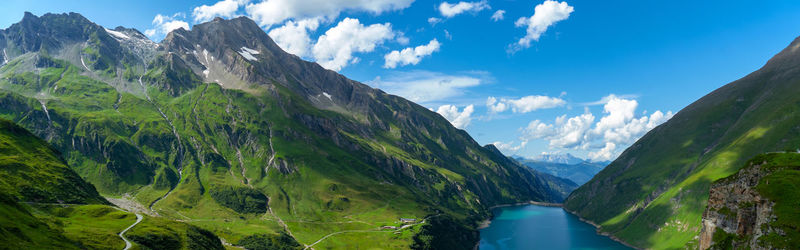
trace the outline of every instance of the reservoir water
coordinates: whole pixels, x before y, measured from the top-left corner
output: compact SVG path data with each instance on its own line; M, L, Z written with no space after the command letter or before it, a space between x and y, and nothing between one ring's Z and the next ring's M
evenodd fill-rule
M480 250L491 250L542 249L631 249L605 236L597 235L594 226L581 221L575 216L558 207L550 207L531 205L522 206L501 207L493 210L494 216L489 226L479 231L481 239L479 244Z

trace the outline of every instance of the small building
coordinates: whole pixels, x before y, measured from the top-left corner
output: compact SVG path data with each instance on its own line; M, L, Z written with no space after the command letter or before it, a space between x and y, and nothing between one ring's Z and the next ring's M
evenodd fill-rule
M382 226L381 229L384 230L395 230L398 228L395 226Z
M415 223L416 221L416 219L410 218L400 218L400 221L403 223Z

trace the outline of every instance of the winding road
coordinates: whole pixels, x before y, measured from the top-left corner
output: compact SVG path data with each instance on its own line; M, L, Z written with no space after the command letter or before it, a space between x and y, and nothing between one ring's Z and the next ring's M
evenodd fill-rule
M131 225L119 233L119 235L126 244L126 248L125 246L124 250L127 250L131 248L132 247L132 243L124 236L125 233L133 227L142 221L143 217L142 215L137 213L138 214L135 214L137 218L136 222Z

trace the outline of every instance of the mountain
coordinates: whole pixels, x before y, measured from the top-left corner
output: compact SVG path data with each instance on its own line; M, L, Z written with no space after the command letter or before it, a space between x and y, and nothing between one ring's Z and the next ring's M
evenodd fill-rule
M532 160L540 162L553 163L572 165L578 164L586 161L572 155L568 153L564 154L556 153L550 153L544 152L539 155L533 158Z
M548 162L524 158L524 157L517 156L515 159L522 164L537 171L558 177L568 179L578 185L581 185L587 182L595 175L603 169L607 165L602 165L601 163L597 163L585 161L570 164L566 163Z
M697 247L701 227L701 217L708 203L709 189L714 181L728 176L738 171L748 160L761 153L786 150L795 151L800 143L800 49L800 39L795 39L789 46L769 60L762 68L738 80L721 87L686 107L668 121L652 130L626 150L614 161L590 181L573 192L565 202L565 208L599 225L601 230L635 246L645 248L681 248L685 246Z
M8 59L0 69L0 118L9 119L49 142L78 174L96 187L99 193L164 219L179 220L210 231L232 244L243 245L297 240L301 245L322 248L428 248L433 247L472 248L477 239L476 223L489 217L489 206L529 201L561 202L575 186L572 182L533 171L504 156L494 146L479 146L465 131L454 128L446 119L422 106L352 80L281 50L252 20L242 17L229 20L219 19L171 32L159 44L148 40L136 30L120 27L110 30L95 24L78 14L48 14L38 17L27 12L21 21L0 32L0 48ZM381 226L401 226L400 218L417 219L409 226L397 231L380 231Z
M137 220L137 216L114 207L104 198L100 196L93 186L82 179L66 165L59 152L26 130L5 119L0 119L0 205L0 240L4 244L3 248L14 249L72 249L125 248L125 243L117 234ZM178 249L182 246L204 249L222 249L221 241L208 231L183 223L148 217L135 229L126 235L136 244L144 246L159 246L163 249Z

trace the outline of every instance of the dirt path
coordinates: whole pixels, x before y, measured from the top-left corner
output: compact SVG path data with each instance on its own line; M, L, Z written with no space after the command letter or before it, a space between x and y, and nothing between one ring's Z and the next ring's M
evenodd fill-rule
M143 217L142 215L137 213L138 214L135 214L137 218L136 222L131 225L119 233L119 235L126 244L126 246L123 250L127 250L131 248L132 246L132 244L124 235L126 232L142 221Z

